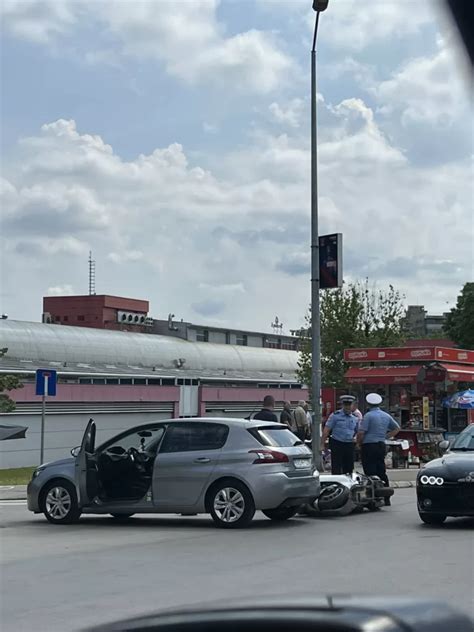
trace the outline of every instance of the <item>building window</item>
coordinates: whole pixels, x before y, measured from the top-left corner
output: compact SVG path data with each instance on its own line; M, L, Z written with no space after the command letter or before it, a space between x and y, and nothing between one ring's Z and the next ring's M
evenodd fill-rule
M109 385L118 385L119 383L119 379L117 378L107 378L106 382L108 386Z
M196 341L201 342L208 342L209 338L209 331L207 330L196 330Z
M132 385L132 379L130 378L120 378L120 385Z
M85 319L84 315L78 315L77 318L78 321L84 321Z
M69 319L67 315L66 314L63 318L63 320L64 322L68 322Z
M134 382L133 380L134 385L146 385L146 379L142 378L134 378Z
M225 336L225 340L226 344L231 344L231 337L230 332L226 332Z
M237 334L236 339L236 344L240 346L247 346L248 344L248 338L246 334Z
M55 322L59 322L60 320L60 316L56 315L54 318Z
M265 343L265 347L267 348L276 349L280 348L279 345L279 339L267 338Z

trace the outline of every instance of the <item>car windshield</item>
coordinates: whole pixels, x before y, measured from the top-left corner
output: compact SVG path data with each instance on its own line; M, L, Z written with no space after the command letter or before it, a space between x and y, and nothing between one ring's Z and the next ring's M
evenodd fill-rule
M468 427L456 438L450 450L457 451L455 450L464 451L474 451L474 424L470 424L472 425Z
M286 428L282 427L262 427L258 428L249 429L249 431L262 445L272 447L291 447L301 445L304 443L290 431Z

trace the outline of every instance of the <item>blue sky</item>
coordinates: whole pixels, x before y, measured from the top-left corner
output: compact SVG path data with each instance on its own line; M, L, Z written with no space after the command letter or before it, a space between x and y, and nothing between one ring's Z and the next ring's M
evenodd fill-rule
M3 242L1 309L14 318L39 319L42 294L81 293L87 289L87 254L91 248L97 261L97 291L150 299L152 316L163 317L170 311L188 320L267 329L276 314L290 329L301 324L309 298L309 50L313 17L311 2L274 0L209 0L129 2L5 0L2 7L2 223ZM472 279L472 113L465 62L449 22L434 2L380 0L363 9L355 0L333 0L320 22L318 57L321 231L344 233L345 279L354 280L367 276L381 288L393 283L411 303L422 303L437 313L452 304L464 282Z

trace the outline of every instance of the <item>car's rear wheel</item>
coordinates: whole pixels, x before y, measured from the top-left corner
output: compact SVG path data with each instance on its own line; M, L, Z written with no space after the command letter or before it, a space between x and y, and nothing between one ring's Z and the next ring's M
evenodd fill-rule
M63 480L56 480L47 484L42 493L41 498L41 509L48 521L54 524L70 524L76 522L81 515L81 511L78 505L75 487L69 481Z
M216 525L222 528L241 528L247 526L251 521L255 512L255 504L251 494L247 487L243 484L236 480L229 479L221 482L211 488L208 498L208 504L211 515Z
M419 516L422 521L427 524L435 525L439 525L445 522L445 521L447 517L446 515L439 515L431 514L424 512L419 512Z
M286 521L296 515L300 508L299 506L295 506L297 507L280 508L265 510L261 511L264 515L273 521L280 522Z
M127 520L134 515L133 511L132 513L111 513L110 515L116 519L120 521L121 520Z

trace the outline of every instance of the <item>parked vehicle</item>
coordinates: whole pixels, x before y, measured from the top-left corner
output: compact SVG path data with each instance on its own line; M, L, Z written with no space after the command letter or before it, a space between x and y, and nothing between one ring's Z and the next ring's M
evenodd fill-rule
M73 523L83 514L110 514L118 519L128 518L136 513L168 513L189 514L210 513L217 526L229 528L242 527L250 523L256 510L261 510L270 520L283 521L295 515L302 504L313 502L319 494L319 475L313 476L312 453L294 434L280 424L238 419L202 419L161 421L132 428L95 447L96 426L92 418L88 423L81 445L71 451L72 457L42 465L34 472L28 487L28 508L35 513L43 512L46 518L54 524Z
M440 442L439 447L442 456L429 462L418 472L416 485L418 512L422 521L428 524L442 524L448 516L474 516L474 424L470 424L460 433L451 445L446 441Z
M316 516L326 512L335 515L347 515L351 513L362 512L365 508L374 512L384 505L384 498L393 496L394 490L389 487L385 487L383 481L377 476L366 476L357 472L350 475L334 475L326 473L320 475L320 484L321 490L318 499L303 508L303 513Z

